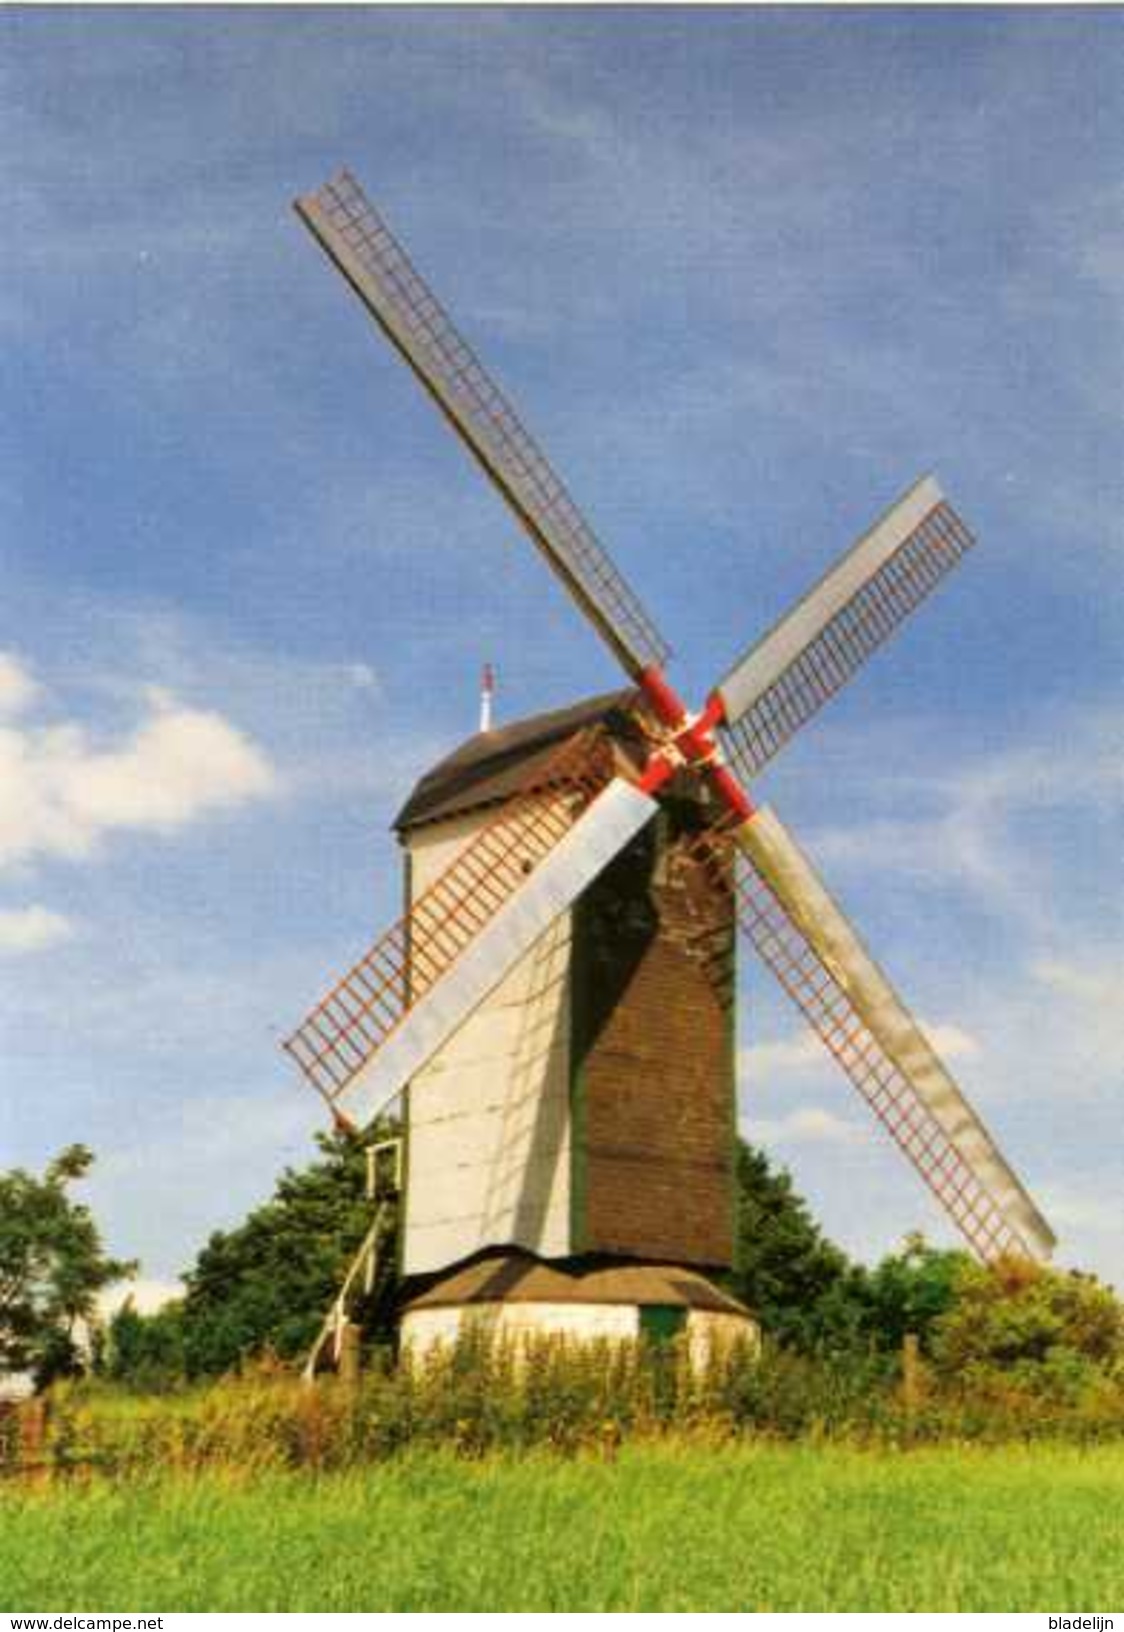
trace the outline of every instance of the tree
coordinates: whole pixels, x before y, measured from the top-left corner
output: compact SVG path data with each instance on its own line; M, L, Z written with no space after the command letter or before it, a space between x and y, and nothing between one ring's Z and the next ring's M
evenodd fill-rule
M961 1279L973 1262L963 1250L939 1249L929 1246L919 1232L909 1235L901 1252L884 1257L874 1269L866 1273L862 1296L866 1307L862 1326L876 1347L897 1351L906 1333L916 1333L927 1353L931 1345L931 1335L938 1320L954 1305Z
M344 1133L317 1136L323 1158L302 1171L285 1170L272 1197L234 1230L214 1233L185 1278L187 1289L182 1309L183 1361L189 1376L220 1374L268 1348L284 1359L297 1358L310 1347L354 1255L372 1222L371 1202L366 1198L366 1141ZM378 1280L366 1309L380 1307L395 1267L393 1244L382 1253Z
M1124 1368L1124 1308L1113 1292L1090 1275L1052 1269L1019 1259L1008 1259L987 1267L967 1261L956 1279L953 1302L934 1325L933 1360L945 1375L983 1379L1004 1377L1032 1388L1065 1390Z
M864 1275L823 1233L794 1189L788 1172L774 1170L764 1152L738 1140L735 1172L736 1206L734 1261L729 1287L752 1310L767 1336L781 1343L806 1350L852 1344L865 1321Z
M183 1302L175 1299L150 1315L140 1315L130 1298L126 1300L109 1321L106 1336L104 1371L109 1377L145 1391L160 1392L174 1387L183 1380L185 1373Z
M20 1168L0 1174L0 1371L32 1371L39 1387L55 1376L82 1371L84 1363L76 1338L81 1324L93 1321L98 1293L107 1285L135 1274L136 1265L106 1256L98 1229L88 1209L70 1197L69 1186L85 1177L95 1159L86 1146L77 1143L63 1150L40 1179Z

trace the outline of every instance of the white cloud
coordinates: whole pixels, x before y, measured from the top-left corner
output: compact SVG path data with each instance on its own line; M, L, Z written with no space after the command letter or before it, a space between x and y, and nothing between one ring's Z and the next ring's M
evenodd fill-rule
M0 717L19 715L39 694L39 687L27 668L12 652L0 651Z
M870 1137L870 1129L817 1107L801 1107L779 1119L756 1119L749 1126L749 1133L754 1142L776 1145L826 1144L833 1145L867 1144Z
M0 956L36 952L72 939L75 933L75 926L69 918L39 905L24 908L0 911Z
M787 1038L749 1046L739 1051L738 1064L740 1075L756 1082L787 1075L801 1075L816 1071L825 1065L834 1073L835 1067L827 1050L817 1035L808 1028ZM918 1021L921 1029L938 1055L946 1061L978 1055L981 1047L976 1038L960 1026L946 1022L934 1024Z
M867 789L885 808L844 827L826 826L812 832L808 846L819 864L884 881L895 877L945 890L950 884L970 893L973 903L1005 918L1033 937L1048 941L1058 908L1050 898L1056 864L1053 852L1066 839L1124 814L1124 708L1113 705L1067 711L1039 719L1036 740L951 764L936 773L906 767L868 778ZM879 752L866 735L864 756L891 764L902 756ZM913 735L926 741L926 732L919 726Z
M1029 968L1033 981L1048 994L1047 1008L1051 1022L1052 1043L1060 1079L1072 1085L1083 1082L1096 1083L1124 1073L1124 1027L1120 1024L1124 1007L1124 948L1105 946L1094 960L1087 950L1085 961L1047 957L1035 959ZM1038 1048L1045 1046L1038 1038Z
M1124 1004L1124 971L1102 966L1092 969L1056 958L1035 960L1031 967L1031 972L1035 979L1065 997L1096 1008L1110 1007L1117 1019Z
M313 1135L328 1125L323 1104L315 1094L290 1082L284 1086L265 1080L258 1093L184 1097L158 1115L140 1110L126 1136L128 1142L100 1154L88 1185L90 1204L114 1250L141 1258L142 1270L172 1296L183 1295L171 1278L193 1258L213 1230L235 1228L251 1209L267 1201L280 1170L288 1164L300 1168L320 1157Z
M929 1024L920 1020L920 1028L936 1053L945 1061L978 1056L981 1051L981 1045L975 1037L961 1026L950 1023Z
M782 1074L806 1071L817 1067L828 1057L822 1043L809 1029L787 1039L752 1045L739 1051L738 1063L739 1075L755 1080Z
M152 715L122 748L108 753L83 752L81 743L58 770L58 785L63 801L82 823L95 830L115 827L168 829L182 826L207 810L240 804L271 791L274 777L264 756L243 734L217 713L181 707L166 693L156 693L151 698Z
M183 1296L184 1290L182 1284L173 1281L147 1278L140 1278L117 1283L103 1290L97 1301L99 1312L103 1319L109 1319L128 1302L138 1313L147 1315L154 1313L168 1303Z
M210 812L237 807L273 792L277 778L265 753L222 714L183 705L167 692L152 690L146 696L146 717L120 743L108 748L95 744L85 726L73 723L0 727L0 868L51 854L74 858L91 854L105 835L116 830L171 832Z
M1069 1233L1074 1230L1120 1239L1122 1225L1120 1204L1114 1189L1110 1195L1090 1194L1079 1194L1063 1186L1049 1185L1042 1189L1043 1207L1052 1224L1061 1232Z
M345 671L351 684L356 690L373 692L377 694L381 689L376 671L366 662L355 661L345 666Z

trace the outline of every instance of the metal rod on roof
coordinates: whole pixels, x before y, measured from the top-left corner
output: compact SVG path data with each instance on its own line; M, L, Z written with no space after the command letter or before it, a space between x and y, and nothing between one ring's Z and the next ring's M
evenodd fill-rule
M492 730L492 718L493 700L495 692L495 677L494 670L491 664L485 662L482 672L480 704L480 732L484 733Z

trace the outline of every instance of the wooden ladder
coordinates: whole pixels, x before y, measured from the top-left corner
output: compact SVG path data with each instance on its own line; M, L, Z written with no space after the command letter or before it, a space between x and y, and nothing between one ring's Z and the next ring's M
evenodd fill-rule
M369 1294L374 1286L378 1266L380 1245L393 1205L393 1198L387 1197L378 1202L371 1225L349 1267L338 1294L328 1311L302 1371L302 1379L307 1383L313 1382L319 1369L339 1369L343 1353L346 1333L350 1326L350 1315L358 1296Z

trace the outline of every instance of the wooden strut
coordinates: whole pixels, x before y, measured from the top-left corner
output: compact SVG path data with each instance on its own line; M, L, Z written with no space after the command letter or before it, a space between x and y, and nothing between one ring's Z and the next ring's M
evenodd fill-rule
M302 1380L306 1383L314 1382L326 1347L331 1346L330 1363L337 1370L340 1366L351 1310L357 1300L357 1287L366 1296L373 1288L378 1266L378 1255L381 1237L392 1207L392 1198L384 1198L377 1206L372 1223L353 1259L336 1298L329 1309L302 1371Z

